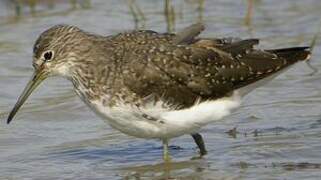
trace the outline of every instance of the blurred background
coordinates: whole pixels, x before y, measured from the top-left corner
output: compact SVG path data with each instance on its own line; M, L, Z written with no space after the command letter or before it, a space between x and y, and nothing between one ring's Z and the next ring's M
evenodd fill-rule
M0 175L0 179L177 179L321 179L321 107L320 52L321 0L315 0L193 0L0 0ZM7 116L30 77L33 70L31 64L33 43L41 32L56 24L72 24L90 32L108 35L135 29L150 29L161 32L175 32L198 21L206 24L206 30L202 33L201 37L227 37L260 38L261 42L258 48L276 48L313 45L313 52L310 64L300 63L265 86L256 90L245 99L241 108L232 115L223 120L206 127L202 131L209 153L202 159L193 159L197 154L197 148L189 135L171 140L171 153L174 161L170 166L162 164L162 144L155 140L146 140L129 137L112 129L83 104L74 92L71 83L61 78L51 78L42 84L23 107L12 124L6 125L5 121Z

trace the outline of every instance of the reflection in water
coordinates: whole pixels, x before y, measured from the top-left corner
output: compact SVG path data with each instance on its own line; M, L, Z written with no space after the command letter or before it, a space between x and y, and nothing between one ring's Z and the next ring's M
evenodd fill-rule
M311 163L305 162L302 162L298 163L282 163L278 164L274 163L273 166L275 167L280 166L289 171L301 170L308 169L321 169L321 163Z
M199 0L198 13L198 18L199 22L203 22L203 16L204 8L205 0Z
M169 162L163 162L162 157L162 146L152 141L141 140L134 144L129 141L120 143L119 145L115 145L113 139L117 138L120 135L116 134L111 136L109 135L99 138L83 140L76 142L62 144L55 146L47 147L48 154L47 152L44 156L58 163L71 162L71 163L80 161L84 162L88 162L94 166L96 172L106 171L107 168L114 172L121 175L125 179L156 178L156 179L185 178L192 179L196 178L201 179L203 171L209 168L209 164L206 159L196 157L189 160L177 160L176 158L182 154L191 151L191 149L186 149L176 146L170 146L169 148L174 158ZM157 161L161 162L155 164Z
M146 20L145 16L143 12L139 6L136 2L136 0L127 0L127 4L129 7L131 13L133 17L135 25L135 29L138 30L136 29L141 29L145 27L145 24ZM141 26L140 24L141 22Z
M252 164L242 161L230 165L237 167L241 169L256 168L276 168L274 169L280 168L288 171L303 170L307 169L310 170L317 170L321 169L321 163L317 163L301 162L285 162L279 163L281 162L276 162L257 164Z
M195 14L196 12L198 16L197 17L198 22L203 22L204 19L203 18L204 10L205 6L205 2L209 3L213 3L211 1L201 0L186 0L183 2L186 2L186 4L194 6L196 6L195 10Z
M4 2L8 5L6 6L13 8L15 16L18 20L22 15L24 15L26 7L30 9L29 10L32 16L36 16L38 12L38 11L42 10L44 10L44 6L45 7L50 10L54 9L57 4L70 4L70 8L72 9L76 9L77 7L84 8L90 8L91 6L91 0L63 0L61 1L47 0L7 0ZM39 7L39 10L37 8Z
M171 0L165 0L164 3L165 1L164 8L164 14L167 25L167 32L169 32L170 33L175 31L175 11Z
M250 26L251 26L253 13L253 1L255 0L247 0L248 8L247 6L247 11L245 19L245 25Z
M84 8L84 9L92 7L91 6L91 0L69 0L73 8L75 9L79 6L80 8Z
M180 5L177 7L172 0L163 0L164 4L163 13L165 19L167 30L167 32L171 33L175 32L175 25L177 24L177 20L179 19L183 19L184 15L184 10L185 4L197 4L197 6L194 10L198 13L197 20L199 22L203 22L203 14L204 12L205 0L181 1L177 4ZM135 26L135 29L143 29L145 26L147 19L142 10L136 1L137 0L127 0L127 5L133 18ZM178 8L178 11L175 10L175 8Z
M175 31L175 25L178 17L183 18L184 14L181 12L184 10L180 9L179 12L180 12L179 15L181 16L177 16L177 14L175 10L175 6L171 3L173 3L172 0L164 0L164 13L165 19L167 26L167 32L171 32L170 33ZM198 22L203 22L203 14L204 10L205 0L194 0L192 1L186 1L186 4L192 4L196 3L197 5L196 11L198 14ZM181 9L183 6L184 8L184 4L180 4Z
M181 178L190 179L201 179L200 173L201 174L208 166L206 160L200 159L199 160L179 161L174 161L167 163L162 163L149 165L135 166L128 167L122 168L123 173L124 175L124 179L133 179L131 178L137 179L149 177L149 178L160 179L183 179Z
M206 174L206 170L209 169L209 164L204 158L199 160L179 161L168 163L163 163L146 165L138 166L125 167L120 169L123 179L139 179L143 178L164 179L203 179L202 174ZM276 162L257 164L251 164L247 162L241 161L230 166L237 167L241 171L245 172L248 170L260 168L264 169L269 168L276 169L282 169L287 171L310 170L317 170L317 171L321 169L321 163L296 162L281 162L283 163ZM229 176L223 176L219 173L215 173L216 169L211 169L211 179L225 179ZM231 176L230 179L238 179ZM203 178L208 179L209 177Z
M63 11L55 12L52 15L59 14L64 14L77 9L79 7L83 9L91 8L91 0L65 0L59 1L47 0L43 1L33 0L17 0L11 1L7 0L6 2L7 6L12 8L15 13L13 17L9 18L9 22L16 22L22 18L28 16L28 11L25 9L29 9L30 14L33 16L48 16L47 11L54 11L56 7L62 5L69 4L69 9ZM179 7L177 7L172 0L163 0L163 13L167 27L167 32L171 33L175 31L175 26L178 18L183 19L184 17L184 10L185 4L195 6L196 3L195 11L197 14L197 22L203 22L203 17L205 2L205 0L192 0L180 1ZM144 29L147 19L142 9L138 3L134 0L126 0L127 5L133 18L135 29ZM177 15L175 8L177 8L179 13Z

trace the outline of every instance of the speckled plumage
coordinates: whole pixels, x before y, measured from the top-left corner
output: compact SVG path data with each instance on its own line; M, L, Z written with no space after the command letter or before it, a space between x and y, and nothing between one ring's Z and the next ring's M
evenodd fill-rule
M300 47L270 50L260 50L253 47L259 43L259 39L249 39L243 40L235 38L209 39L197 37L204 28L201 24L195 24L176 34L162 34L152 31L134 31L122 33L112 36L101 36L85 32L74 26L64 25L55 26L42 33L36 42L34 48L34 59L33 64L37 72L48 75L58 75L63 76L72 81L78 94L90 107L105 118L115 128L127 134L139 137L167 139L189 133L195 133L203 126L212 121L220 119L228 114L239 105L239 100L244 94L239 90L280 72L300 60L305 60L309 58L310 53L307 47ZM43 55L49 50L53 58L45 61ZM199 142L203 143L200 135L193 137L201 149ZM10 121L20 105L17 105L7 120Z
M142 99L152 96L156 99L161 99L177 107L184 108L192 106L197 101L213 100L229 94L234 90L256 81L276 72L301 59L305 59L309 52L302 49L291 49L287 52L283 50L270 50L266 51L253 49L254 45L259 44L257 39L242 40L236 39L202 39L192 38L182 42L175 42L176 34L160 34L153 31L135 31L123 33L113 36L104 37L86 33L76 27L59 25L48 30L41 35L33 49L37 58L44 49L36 49L37 45L43 48L52 46L52 39L66 43L70 41L70 45L64 44L60 51L54 53L68 53L71 66L69 70L71 74L70 78L76 87L82 86L86 89L83 95L91 100L103 97L104 104L112 106L120 99L126 102L138 105L143 104ZM286 56L291 53L294 58L290 59ZM282 53L286 55L277 55Z

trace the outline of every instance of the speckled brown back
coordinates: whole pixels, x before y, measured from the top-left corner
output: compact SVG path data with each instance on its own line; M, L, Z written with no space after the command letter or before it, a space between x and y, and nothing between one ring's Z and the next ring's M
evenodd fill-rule
M297 48L295 52L291 49L290 54L286 55L287 50L278 50L266 51L253 49L254 45L259 44L257 39L231 41L221 40L200 39L186 45L174 44L169 41L159 41L155 44L155 40L150 44L139 45L135 44L129 47L124 58L128 60L128 73L123 73L125 85L139 96L144 97L151 94L164 99L173 104L185 107L193 105L197 99L203 100L216 99L224 96L230 93L234 90L240 88L270 75L292 64L297 61L306 59L309 53L305 48ZM297 53L291 57L291 53Z

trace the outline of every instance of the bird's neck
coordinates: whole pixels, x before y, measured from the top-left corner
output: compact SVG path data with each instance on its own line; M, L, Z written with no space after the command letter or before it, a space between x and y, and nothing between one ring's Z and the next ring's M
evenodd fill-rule
M103 101L107 103L113 103L112 97L114 98L117 90L121 87L122 81L117 70L118 68L112 63L108 63L108 60L99 62L99 60L94 60L86 65L78 66L73 66L71 76L67 77L73 84L76 92L84 101L88 101L87 104L93 101Z
M71 80L78 95L80 95L82 99L87 99L91 101L95 100L106 101L113 103L113 99L121 88L123 83L122 78L121 67L123 64L122 60L124 52L123 45L112 41L106 38L104 42L100 40L91 44L95 44L95 48L82 48L88 50L80 54L86 54L79 57L82 59L76 59L70 63L69 72L67 79Z

